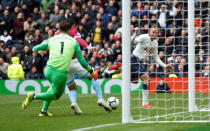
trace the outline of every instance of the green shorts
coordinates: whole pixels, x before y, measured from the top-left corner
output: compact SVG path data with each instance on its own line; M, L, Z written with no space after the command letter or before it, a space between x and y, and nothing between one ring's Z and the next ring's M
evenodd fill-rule
M44 74L45 76L49 81L52 85L51 89L48 89L55 95L59 98L61 96L65 89L67 78L68 80L68 72L61 71L54 68L48 65L47 65L44 71Z

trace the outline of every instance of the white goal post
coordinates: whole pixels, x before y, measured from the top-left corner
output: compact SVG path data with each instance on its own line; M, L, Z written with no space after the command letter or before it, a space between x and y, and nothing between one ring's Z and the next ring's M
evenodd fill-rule
M188 26L186 27L188 31L188 46L186 45L188 49L187 59L188 65L188 74L186 78L170 78L171 81L168 81L175 87L171 87L174 93L168 94L165 93L161 94L153 93L156 91L150 91L154 94L148 99L153 102L151 104L155 104L156 108L141 108L142 90L143 89L139 88L138 93L131 93L131 36L131 16L132 12L131 5L132 0L122 0L122 123L131 123L129 122L138 123L153 123L157 122L161 123L172 122L210 122L210 75L204 78L199 77L196 79L196 73L195 64L196 66L195 58L195 39L196 41L195 32L195 6L196 0L188 0L187 4L187 13L188 17L183 19L188 21ZM207 45L207 54L205 54L210 60L210 43L208 40ZM207 18L210 23L209 8L210 10L210 2L207 0L208 4L208 9ZM181 83L181 87L176 90L177 84L172 84L178 81ZM159 82L159 78L155 80L158 80L152 85L156 85ZM209 31L206 38L209 40ZM147 1L150 5L154 0L152 1ZM196 89L196 82L199 87L200 88ZM170 54L165 53L166 56L169 56ZM141 2L141 0L136 0L137 2ZM200 78L205 80L202 81L201 82ZM154 1L158 3L158 0ZM183 87L189 87L187 89ZM181 0L179 1L185 1ZM210 73L210 67L209 70Z
M123 63L122 64L122 123L126 123L131 122L130 101L130 86L131 82L130 78L131 74L130 65L130 55L131 53L130 48L131 50L130 43L130 22L131 24L130 19L131 10L130 7L130 0L122 0L122 36L125 36L123 37L122 38L122 44L123 42L122 51L122 59Z

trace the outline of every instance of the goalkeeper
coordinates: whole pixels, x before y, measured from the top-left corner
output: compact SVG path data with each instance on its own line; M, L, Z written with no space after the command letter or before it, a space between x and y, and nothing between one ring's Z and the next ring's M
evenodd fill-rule
M81 65L78 61L75 55L74 55L72 59L72 61L70 65L70 69L68 73L69 77L68 75L67 85L69 89L69 98L71 102L71 108L74 110L75 114L81 115L82 113L82 111L77 103L77 86L73 76L76 74L80 76L81 78L85 78L90 80L94 89L96 93L98 98L97 103L99 106L103 107L106 111L110 112L112 111L111 107L107 104L103 98L103 97L100 85L98 80L95 79L99 76L98 75L96 72L94 76L90 75ZM81 47L86 48L92 52L96 50L96 47L92 47L87 45L86 41L81 38L81 34L77 31L77 28L79 23L78 19L74 17L70 17L69 21L73 22L73 28L69 31L69 35L77 40L80 46L83 46ZM59 29L55 34L56 35L60 34L60 33Z
M131 81L134 83L138 83L138 79L140 78L143 82L143 90L142 88L143 96L142 107L144 107L148 108L148 107L152 108L155 106L150 105L149 101L148 100L149 92L150 78L148 74L144 64L143 65L144 60L147 56L151 56L152 60L154 61L162 67L171 70L173 70L173 65L171 64L166 65L166 64L161 61L158 55L158 49L157 34L157 30L156 26L153 25L150 29L148 34L144 34L137 36L139 33L139 29L136 29L136 33L132 36L131 40L131 44L137 44L135 48L132 53L131 58Z
M72 27L74 22L70 22L65 20L60 23L60 29L61 33L60 34L48 39L39 45L35 46L33 49L33 51L37 52L41 50L49 50L49 57L46 68L45 67L44 73L45 77L49 80L52 85L53 86L49 88L47 92L38 94L28 93L26 98L22 105L23 110L24 109L28 106L31 101L36 100L43 100L44 102L42 110L40 112L39 116L51 116L53 115L48 112L47 111L49 106L52 100L56 100L59 99L64 91L68 77L68 73L70 64L72 60L72 58L74 54L75 53L78 60L83 67L92 75L94 75L94 72L92 68L87 62L82 55L79 44L78 43L75 39L69 36L69 31Z

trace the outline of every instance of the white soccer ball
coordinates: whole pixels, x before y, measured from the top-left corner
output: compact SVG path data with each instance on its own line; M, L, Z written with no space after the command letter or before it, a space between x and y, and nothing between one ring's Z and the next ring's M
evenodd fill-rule
M109 97L107 100L107 104L114 110L118 108L120 103L119 99L115 97Z

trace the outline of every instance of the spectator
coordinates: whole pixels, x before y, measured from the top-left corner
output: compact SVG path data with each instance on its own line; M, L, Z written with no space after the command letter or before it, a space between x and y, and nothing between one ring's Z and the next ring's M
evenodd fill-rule
M1 57L5 60L7 60L6 56L2 47L1 45L0 47L0 57ZM2 41L0 41L0 43L5 43Z
M11 56L10 49L7 47L6 47L3 53L4 53L4 55L0 55L0 57L3 57L5 62L10 63L11 63L10 60L11 60ZM1 49L1 45L0 47ZM1 53L0 52L0 54L1 54Z
M68 9L70 4L69 5L69 1L65 0L61 0L61 1L58 5L60 9L64 10Z
M184 72L188 72L188 66L185 58L182 58L181 60L181 64L182 64L184 68Z
M77 12L77 8L76 3L72 3L71 10L72 10L71 14L72 12L72 16L76 16Z
M41 57L35 52L32 52L32 55L29 56L27 62L27 64L28 62L27 67L28 65L27 70L29 70L33 67L31 66L36 66L39 71L43 70L41 68L42 65L39 63L43 63L40 61L42 61Z
M28 64L29 56L31 55L31 51L29 50L29 46L27 45L25 45L23 49L23 52L22 52L20 60L22 65L23 65L23 69L26 73L28 70Z
M23 31L24 25L24 17L23 13L18 13L17 18L17 20L16 18L13 25L14 33L14 38L18 40L23 40L24 38L24 29Z
M158 13L158 17L156 18L158 18L158 22L161 28L166 28L167 26L167 21L169 18L169 13L166 9L166 5L162 4L161 7L161 8Z
M148 72L149 70L149 76L152 78L154 78L158 77L155 69L155 65L153 64L152 63L149 67Z
M112 16L111 19L111 24L112 22L114 32L118 29L119 25L119 21L118 21L116 16Z
M1 56L0 59L0 71L1 71L5 74L7 74L8 69L9 65L6 61L5 63L4 60Z
M114 38L115 43L116 41L120 41L121 45L122 43L122 33L120 32L119 31L115 37Z
M50 27L49 26L45 26L44 31L43 33L42 31L42 35L41 33L43 40L46 40L48 37L48 32L50 29Z
M91 57L90 61L88 62L91 66L95 68L95 67L99 65L99 63L97 62L95 57Z
M31 71L30 72L26 74L26 79L42 79L45 77L40 73L39 73L36 66L32 66Z
M108 70L111 66L112 68L113 63L110 61L108 61L106 65L107 65L107 67L104 72L104 77L107 78L112 78L112 76L115 72L115 70Z
M70 9L66 9L65 11L64 18L67 19L72 15Z
M0 80L3 80L8 79L7 75L0 70Z
M39 30L42 32L43 32L45 27L48 25L49 25L50 22L49 21L46 17L46 14L45 13L41 13L41 18L37 20Z
M1 3L2 6L4 10L6 9L13 10L15 6L15 5L18 3L14 1L16 0L2 0Z
M8 9L7 9L3 11L5 12L4 13L2 19L3 17L3 21L5 21L5 26L4 24L3 29L8 31L10 33L12 30L12 26L13 20L10 14Z
M14 11L15 12L11 12L11 16L13 21L15 21L16 20L19 13L20 13L20 9L19 6L15 6Z
M104 34L105 40L109 40L109 36L110 34L114 34L115 33L113 29L113 25L110 21L110 23L108 23L107 28L105 30Z
M119 39L113 35L115 34L110 34L109 36L109 40L107 42L110 46L111 48L114 43L115 45L115 42Z
M42 41L42 39L41 34L39 29L36 29L35 32L34 40L36 43L37 44L41 43Z
M54 34L53 30L50 29L48 32L48 39L54 36Z
M93 25L93 19L92 21L89 17L89 14L87 13L85 13L83 18L85 19L86 23L88 26L86 26L87 30L91 30L91 26Z
M108 43L106 43L104 44L104 48L103 48L99 51L99 55L100 54L104 55L104 52L107 51L109 56L115 55L114 54L114 53L112 49L110 48Z
M135 26L133 27L135 28L139 26L139 22L137 20L136 16L132 16L131 19L131 25Z
M54 13L53 12L51 7L48 7L46 12L42 12L45 13L46 13L46 17L49 21L50 14Z
M23 69L21 64L19 64L19 58L17 57L12 57L12 63L8 68L8 73L7 74L9 79L19 80L24 78L24 74Z
M38 21L36 20L40 19L41 16L40 15L38 7L36 7L33 9L33 13L31 13L31 15L33 19L33 20Z
M34 41L34 36L31 34L29 34L28 41L27 39L24 43L24 45L30 46L28 47L31 48L31 49L39 43L36 43L35 39Z
M105 9L105 14L109 14L107 15L111 17L112 16L116 16L117 14L117 9L114 5L114 1L112 0L110 0L108 5Z
M118 54L116 60L114 62L115 64L122 63L122 54Z
M149 21L149 27L152 27L152 25L156 25L157 24L157 20L156 15L151 15L151 19Z
M176 73L178 77L186 77L187 76L185 72L184 74L184 68L182 64L179 64L178 67L178 71Z
M20 57L20 53L18 52L17 51L17 47L13 46L11 49L11 54L10 52L11 56L12 57Z
M22 5L21 11L24 15L24 18L27 19L30 13L26 4L24 2Z
M206 59L204 55L205 55L205 54L204 50L200 50L199 53L199 59L201 63L204 63Z
M116 41L116 45L115 43L112 48L113 48L114 53L114 57L120 55L118 54L122 54L122 48L120 42L121 41Z
M164 79L161 78L159 82L159 86L158 84L156 88L156 93L171 93L170 87L168 85L164 80Z
M176 62L177 54L175 49L174 48L171 55L168 59L168 63L169 62L171 61Z
M202 76L206 77L210 77L210 66L205 66L205 67L202 73Z
M59 14L59 9L57 6L54 10L54 13L49 15L51 16L48 18L50 18L50 22L52 22L52 24L55 28L56 23L58 23L61 19L62 16Z
M91 8L88 12L90 16L91 21L92 20L96 19L97 11L97 9L95 4L94 3L91 7Z
M12 39L11 35L9 35L7 30L4 30L3 35L0 36L0 41L4 41L5 43L10 40L12 40Z
M105 62L112 61L113 60L112 55L111 57L108 53L108 50L104 50L104 55L103 53L102 59L106 60L105 61Z
M104 78L106 68L106 64L103 58L102 60L101 58L100 63L100 67L99 78Z
M64 10L60 10L59 13L60 17L59 22L61 21L65 19L64 14L65 14ZM57 25L58 23L58 22L56 23Z
M27 6L29 12L32 13L33 11L34 6L35 8L35 0L31 1L32 0L23 0L23 4L24 2Z
M96 21L96 27L93 28L93 46L96 46L96 44L101 44L102 46L102 42L103 38L102 40L103 33L103 29L101 27L101 22L100 21Z
M155 16L156 16L156 15L158 12L158 7L157 9L158 5L157 7L157 2L152 2L152 6L150 8L150 13Z
M200 15L196 15L195 22L195 27L201 27L203 21L204 20L200 18Z
M35 26L37 26L37 24L33 19L31 15L29 17L28 15L27 21L24 22L24 26L25 36L25 40L28 40L29 36L29 34L33 34L35 30Z

